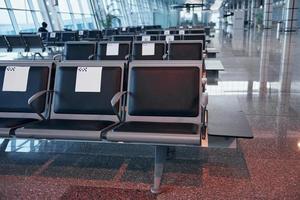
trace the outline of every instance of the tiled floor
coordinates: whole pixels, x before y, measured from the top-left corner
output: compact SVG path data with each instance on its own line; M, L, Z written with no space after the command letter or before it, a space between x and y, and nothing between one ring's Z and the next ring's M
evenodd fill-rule
M219 84L208 86L209 95L233 95L238 97L240 105L246 115L254 135L254 140L240 139L238 143L238 149L206 149L177 147L175 159L167 161L162 187L165 192L159 195L153 195L149 191L153 178L153 156L154 150L152 146L104 144L77 142L18 140L10 141L6 151L0 155L0 199L174 199L300 199L300 59L300 35L283 36L277 41L274 32L258 33L254 31L246 31L244 35L238 35L234 32L232 38L223 32L217 33L213 41L215 46L220 48L221 52L219 56L226 70L221 72Z

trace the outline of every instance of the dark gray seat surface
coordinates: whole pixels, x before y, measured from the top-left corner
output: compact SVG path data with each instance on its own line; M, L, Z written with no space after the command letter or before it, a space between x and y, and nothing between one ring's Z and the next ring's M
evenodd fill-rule
M186 123L167 123L147 122L127 122L114 129L115 132L136 132L157 133L162 133L181 134L197 134L197 130L198 126L196 124Z
M38 119L34 119L18 118L0 118L0 128L12 128L28 123L36 121Z
M53 120L48 120L39 122L26 126L25 129L41 129L60 130L73 130L92 131L98 131L103 129L114 123L114 122L110 121L106 121L86 120L69 120L55 119L51 119Z
M208 135L222 136L235 137L248 138L252 138L253 136L251 129L245 115L242 111L239 104L237 97L231 96L212 96L209 98L208 109L209 114L208 125Z

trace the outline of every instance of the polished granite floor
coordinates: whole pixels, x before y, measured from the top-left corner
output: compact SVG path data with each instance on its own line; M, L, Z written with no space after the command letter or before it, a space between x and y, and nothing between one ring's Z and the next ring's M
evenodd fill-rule
M278 41L274 32L270 31L260 32L253 30L244 32L217 32L211 44L221 49L218 59L222 61L226 71L221 72L218 85L210 85L208 89L209 95L230 95L238 97L240 105L248 120L254 135L254 139L238 139L238 149L213 149L177 147L175 158L167 162L162 186L164 193L157 195L152 195L149 191L153 178L153 156L154 150L152 146L104 144L77 142L22 140L11 140L0 155L0 199L175 199L300 199L300 34L283 36ZM0 143L9 142L0 138Z

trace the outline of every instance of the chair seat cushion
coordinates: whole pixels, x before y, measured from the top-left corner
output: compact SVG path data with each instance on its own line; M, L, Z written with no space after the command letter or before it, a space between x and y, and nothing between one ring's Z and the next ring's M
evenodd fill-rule
M120 126L114 129L115 132L135 132L156 133L161 133L180 134L197 134L197 130L198 126L196 124L188 123L167 123L147 122L125 122Z
M86 120L68 120L54 119L50 119L52 120L47 120L31 124L31 125L25 127L25 129L40 129L59 130L69 130L88 131L99 131L113 124L114 122L110 121L106 121Z
M33 119L19 118L0 118L0 128L13 128L18 127L24 124L32 122L37 121L37 119Z

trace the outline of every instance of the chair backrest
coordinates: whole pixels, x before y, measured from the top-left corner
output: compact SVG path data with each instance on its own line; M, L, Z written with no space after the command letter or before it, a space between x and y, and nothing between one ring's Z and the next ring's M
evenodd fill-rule
M180 40L181 40L182 36L181 38L181 35L160 35L159 38L159 40L165 41L169 42L167 41Z
M168 55L169 60L202 60L202 56L203 50L202 45L202 41L198 40L192 40L186 41L182 40L180 41L173 41L169 42Z
M132 35L116 35L112 36L112 41L131 41L131 43L134 39L134 36Z
M76 41L78 41L78 33L74 31L64 31L66 32L62 32L61 35L61 42Z
M131 53L131 42L114 42L108 41L110 42L99 42L98 45L98 56L99 60L127 60L129 57Z
M47 35L46 42L51 43L59 42L59 41L61 37L61 32L48 32Z
M158 35L139 35L135 37L135 40L138 41L154 41L158 40Z
M102 32L99 30L89 30L87 34L87 39L90 40L98 41L99 40L102 38Z
M10 48L11 48L11 50L21 49L24 50L27 48L26 44L21 35L7 35L6 38Z
M203 50L207 49L206 48L206 39L205 34L187 34L183 35L183 40L201 40L203 45Z
M191 34L205 34L205 30L202 28L200 29L190 29L189 32Z
M77 41L79 42L67 42L65 43L64 54L64 60L87 60L92 59L92 60L96 59L97 55L97 43L95 42L81 41Z
M151 30L146 30L145 34L146 32L146 35L157 35L162 34L165 32L163 30L157 29L153 29Z
M4 35L0 35L0 49L5 49L7 51L9 47Z
M137 41L133 43L133 60L163 60L166 53L166 42L162 41L148 42L145 42Z
M44 48L44 43L43 45L42 39L40 35L22 35L23 38L26 44L28 49L26 50L30 51L30 49L41 49L43 52Z
M62 119L75 119L75 118L84 120L91 119L103 119L117 121L117 115L116 117L110 102L113 96L118 92L122 92L123 68L124 62L110 62L88 61L77 61L75 62L67 61L59 63L56 69L53 100L52 107L51 118Z
M0 62L0 116L11 117L30 117L37 118L37 116L31 108L27 103L30 97L39 91L48 90L50 87L51 69L53 64L52 62L36 61L6 61L4 62ZM46 109L48 101L48 95L46 95L41 98L36 100L34 104L36 110L42 113L46 112Z
M148 62L132 62L129 66L129 78L128 85L127 106L126 121L141 121L164 122L188 122L199 123L201 118L201 113L200 98L202 93L201 80L201 67L199 63L191 62L180 63L163 61L154 63Z

